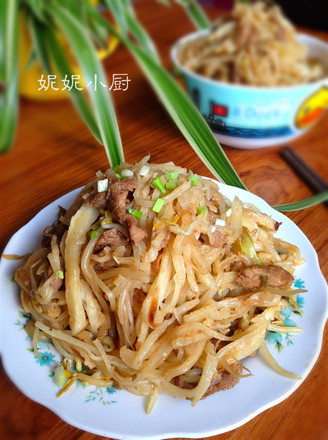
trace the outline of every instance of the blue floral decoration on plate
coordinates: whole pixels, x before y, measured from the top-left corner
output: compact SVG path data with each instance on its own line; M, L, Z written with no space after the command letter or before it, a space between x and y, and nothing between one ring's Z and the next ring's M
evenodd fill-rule
M107 406L116 403L116 401L108 398L117 392L116 388L113 386L106 388L89 385L84 385L79 379L75 381L76 389L87 390L89 394L85 398L85 403L96 401L98 401ZM60 364L56 359L56 351L51 341L42 342L38 340L38 350L41 357L34 356L36 363L43 367L51 367L49 378L54 377L54 368ZM31 317L31 315L19 309L18 314L18 318L14 324L19 327L19 330L24 330ZM32 339L28 334L25 339L28 341L28 345L27 350L34 353L32 346ZM70 371L77 372L73 366Z
M293 344L292 338L294 336L288 333L288 332L284 334L284 338L281 333L273 331L268 331L266 338L267 342L272 345L274 344L276 349L280 353L284 347L283 342L284 340L287 346ZM283 309L280 313L284 318L283 322L284 326L289 327L296 327L297 325L295 321L291 318L298 317L302 317L302 313L294 309L293 309L290 304L287 308ZM293 285L294 289L305 289L305 282L300 279L295 279ZM301 309L304 307L304 298L300 294L296 294L297 306Z

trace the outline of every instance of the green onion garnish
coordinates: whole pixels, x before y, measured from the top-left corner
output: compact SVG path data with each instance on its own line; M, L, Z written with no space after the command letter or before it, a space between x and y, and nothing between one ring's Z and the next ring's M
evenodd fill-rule
M131 170L127 169L123 169L121 173L121 176L125 178L129 178L134 176L134 174Z
M143 214L143 213L137 210L131 208L128 212L133 215L138 219L140 220Z
M99 237L100 233L98 230L94 230L96 231L92 231L90 237L92 239Z
M15 277L15 276L14 274L11 280L11 282L14 282L12 283L16 282Z
M55 277L60 279L64 279L64 274L62 270L57 270L55 273Z
M159 189L162 194L166 194L166 191L163 183L160 177L156 177L152 180L151 185L152 185L158 189Z
M165 200L160 198L157 198L157 199L154 204L152 208L153 211L157 213L159 213L164 205L165 204Z
M120 179L121 179L125 178L119 173L115 173L115 176Z
M172 190L176 189L179 185L179 184L178 180L169 180L171 181L167 181L165 185L168 190Z
M205 219L207 216L207 208L204 206L199 206L197 209L197 213L196 213L198 217L200 214L204 214Z
M260 265L264 265L261 259L258 255L255 248L254 242L248 231L244 226L242 232L242 233L239 238L239 244L242 252L243 252L251 257L254 263L256 263Z
M192 186L196 186L199 180L199 176L194 174L190 174L188 177L189 180L191 180L191 184Z
M108 179L106 178L107 179L99 180L97 182L97 188L98 192L102 192L107 191L108 187Z
M59 366L57 366L54 370L54 374L53 379L55 383L58 387L63 387L67 380L65 373L64 367L61 365Z
M116 173L117 172L120 170L120 165L117 165L113 167L113 169Z
M173 171L169 171L166 175L166 179L169 180L167 181L174 180L178 179L179 173L175 170L171 170Z

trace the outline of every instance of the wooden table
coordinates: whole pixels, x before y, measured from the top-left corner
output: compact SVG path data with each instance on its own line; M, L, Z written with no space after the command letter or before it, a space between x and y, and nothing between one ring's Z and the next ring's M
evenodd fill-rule
M13 149L0 158L1 169L0 176L2 219L0 245L2 250L12 234L29 220L43 207L60 196L94 178L95 171L106 168L106 158L103 148L97 144L67 101L41 103L34 101L21 100L19 128ZM176 163L194 170L201 175L210 176L209 172L187 143L163 109L130 56L124 48L120 47L106 62L109 79L113 73L128 73L131 82L128 90L113 93L127 161L133 162L151 152L151 161L159 162L173 159ZM326 332L321 355L311 373L299 389L284 402L264 412L245 425L231 432L213 438L222 440L270 440L324 440L328 438L328 389L327 380L328 340ZM21 439L46 440L70 440L74 439L93 440L101 438L67 425L49 410L27 399L10 381L1 369L0 382L1 401L0 410L0 438L4 440ZM280 147L261 150L242 150L225 148L227 155L248 188L272 204L292 202L311 195L311 191L279 156ZM156 42L165 63L169 66L169 49L173 42L181 36L194 29L182 10L177 6L166 8L153 1L144 1L137 4L139 16ZM288 215L308 237L318 253L322 271L327 278L328 272L328 235L327 231L328 215L327 207L321 206ZM293 149L327 181L328 175L327 114L313 130L293 143ZM327 40L328 35L311 32ZM219 11L210 11L213 18Z

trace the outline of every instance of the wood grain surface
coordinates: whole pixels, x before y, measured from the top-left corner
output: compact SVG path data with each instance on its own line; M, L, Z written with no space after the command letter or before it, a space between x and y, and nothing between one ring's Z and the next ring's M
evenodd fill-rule
M12 234L27 222L42 208L65 193L92 180L97 169L106 169L106 157L102 147L97 144L76 114L69 101L44 102L21 100L19 126L13 149L0 159L1 216L0 245L1 251ZM151 161L158 162L173 160L178 164L192 169L200 175L210 176L209 172L187 143L163 109L136 65L125 49L121 45L105 63L109 78L114 73L128 73L131 82L128 90L113 93L127 161L134 162L151 152ZM328 439L328 387L327 383L328 341L326 328L322 351L317 363L301 387L285 401L261 414L240 428L212 438L220 440L324 440ZM0 440L43 440L95 440L101 437L87 433L66 424L50 411L25 397L10 381L1 367L0 382ZM271 204L292 202L311 195L311 191L279 156L280 148L272 148L261 150L239 150L226 147L225 152L248 188ZM168 8L151 1L144 0L137 3L137 10L140 18L154 39L166 65L170 67L169 54L170 46L180 37L194 29L179 6ZM328 209L321 205L316 207L288 215L310 239L318 254L322 271L327 279L328 273ZM325 116L310 132L291 144L296 152L328 182L328 116ZM328 41L328 34L307 31L324 39ZM211 17L217 16L220 12L209 10Z

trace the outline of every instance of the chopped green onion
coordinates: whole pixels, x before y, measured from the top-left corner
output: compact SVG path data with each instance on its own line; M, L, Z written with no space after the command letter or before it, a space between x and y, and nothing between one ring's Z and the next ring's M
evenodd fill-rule
M153 211L157 213L159 213L164 205L165 204L165 200L160 198L157 198L152 208Z
M143 214L143 213L137 210L131 208L128 212L133 215L138 219L140 220Z
M222 226L222 227L226 226L226 221L222 219L218 219L218 217L215 221L215 225L218 226Z
M179 185L179 181L177 180L169 180L171 181L167 181L165 185L168 190L172 190L176 189Z
M169 180L167 181L174 180L178 179L179 175L179 173L175 170L171 170L173 171L169 171L166 175L166 179Z
M268 283L269 279L267 275L265 275L262 277L262 281L263 287L267 287L268 285Z
M207 216L207 212L208 212L206 207L204 206L200 206L197 209L197 211L196 215L198 216L202 214L204 214L205 219Z
M14 274L11 280L11 282L14 282L12 283L16 282L15 276Z
M139 175L143 177L147 175L150 169L149 165L143 165L140 170L139 173Z
M108 187L108 179L104 179L102 180L98 180L97 184L97 188L98 192L102 192L107 191Z
M121 179L125 178L119 173L115 173L115 176L120 179Z
M92 239L96 238L100 236L100 232L97 230L95 230L91 232L90 238Z
M58 387L60 387L64 386L67 380L65 373L64 367L61 365L59 366L57 366L54 370L54 374L53 379L55 383Z
M258 255L255 249L255 246L253 240L248 232L246 228L243 228L242 234L240 235L239 240L241 251L250 256L254 262L260 265L264 265L261 259Z
M127 169L123 169L125 170L122 170L121 175L122 177L127 178L134 176L134 174L131 170Z
M161 191L162 194L166 194L166 191L163 183L160 177L157 177L152 180L151 185L152 185Z
M191 173L188 177L189 180L191 180L191 184L192 186L196 186L199 180L199 176Z
M117 165L113 167L113 169L116 173L117 172L120 170L120 165Z
M62 270L57 270L55 273L55 277L60 279L64 279L64 274Z

